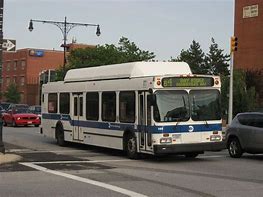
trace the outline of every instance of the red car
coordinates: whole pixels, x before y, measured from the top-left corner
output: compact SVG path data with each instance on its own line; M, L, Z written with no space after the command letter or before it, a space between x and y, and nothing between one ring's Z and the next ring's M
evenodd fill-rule
M5 126L7 125L11 125L14 127L21 125L27 126L28 125L33 125L36 127L38 127L41 123L41 119L35 114L29 112L28 108L14 108L10 109L6 112L2 114L3 125Z

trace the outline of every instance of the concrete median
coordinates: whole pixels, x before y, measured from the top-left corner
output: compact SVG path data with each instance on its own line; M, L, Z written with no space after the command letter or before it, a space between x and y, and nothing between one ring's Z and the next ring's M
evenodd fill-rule
M16 162L22 159L22 157L18 155L12 154L6 154L0 153L0 165L8 163Z

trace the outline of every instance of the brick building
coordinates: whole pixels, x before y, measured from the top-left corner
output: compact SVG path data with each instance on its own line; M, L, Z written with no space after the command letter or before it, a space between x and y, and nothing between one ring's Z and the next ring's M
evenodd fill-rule
M234 30L234 34L238 39L238 49L234 55L234 69L241 69L247 72L251 72L257 75L253 76L253 77L256 82L256 90L258 94L259 104L262 108L263 104L263 43L263 0L235 0L235 11Z
M19 91L21 95L21 103L25 103L30 105L34 105L39 103L39 73L44 70L51 69L59 68L59 66L63 65L64 56L63 51L48 50L30 49L21 49L14 52L3 52L3 58L2 79L2 83L1 92L6 92L8 86L12 83L16 83L18 87Z

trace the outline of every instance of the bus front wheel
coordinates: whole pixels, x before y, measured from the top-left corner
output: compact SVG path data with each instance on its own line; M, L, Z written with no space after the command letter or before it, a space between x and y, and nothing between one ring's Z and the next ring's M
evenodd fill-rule
M127 141L127 154L128 158L133 159L138 159L137 144L135 134L130 134Z

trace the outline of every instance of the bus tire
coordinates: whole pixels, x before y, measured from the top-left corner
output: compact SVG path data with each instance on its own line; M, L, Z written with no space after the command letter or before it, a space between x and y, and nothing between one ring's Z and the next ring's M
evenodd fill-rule
M56 128L56 137L57 143L58 145L64 147L62 146L66 146L66 143L64 137L64 130L62 126L60 125L59 124Z
M128 158L133 159L138 159L139 156L137 150L137 144L136 137L134 133L132 133L128 136L127 143L127 147L126 149Z

